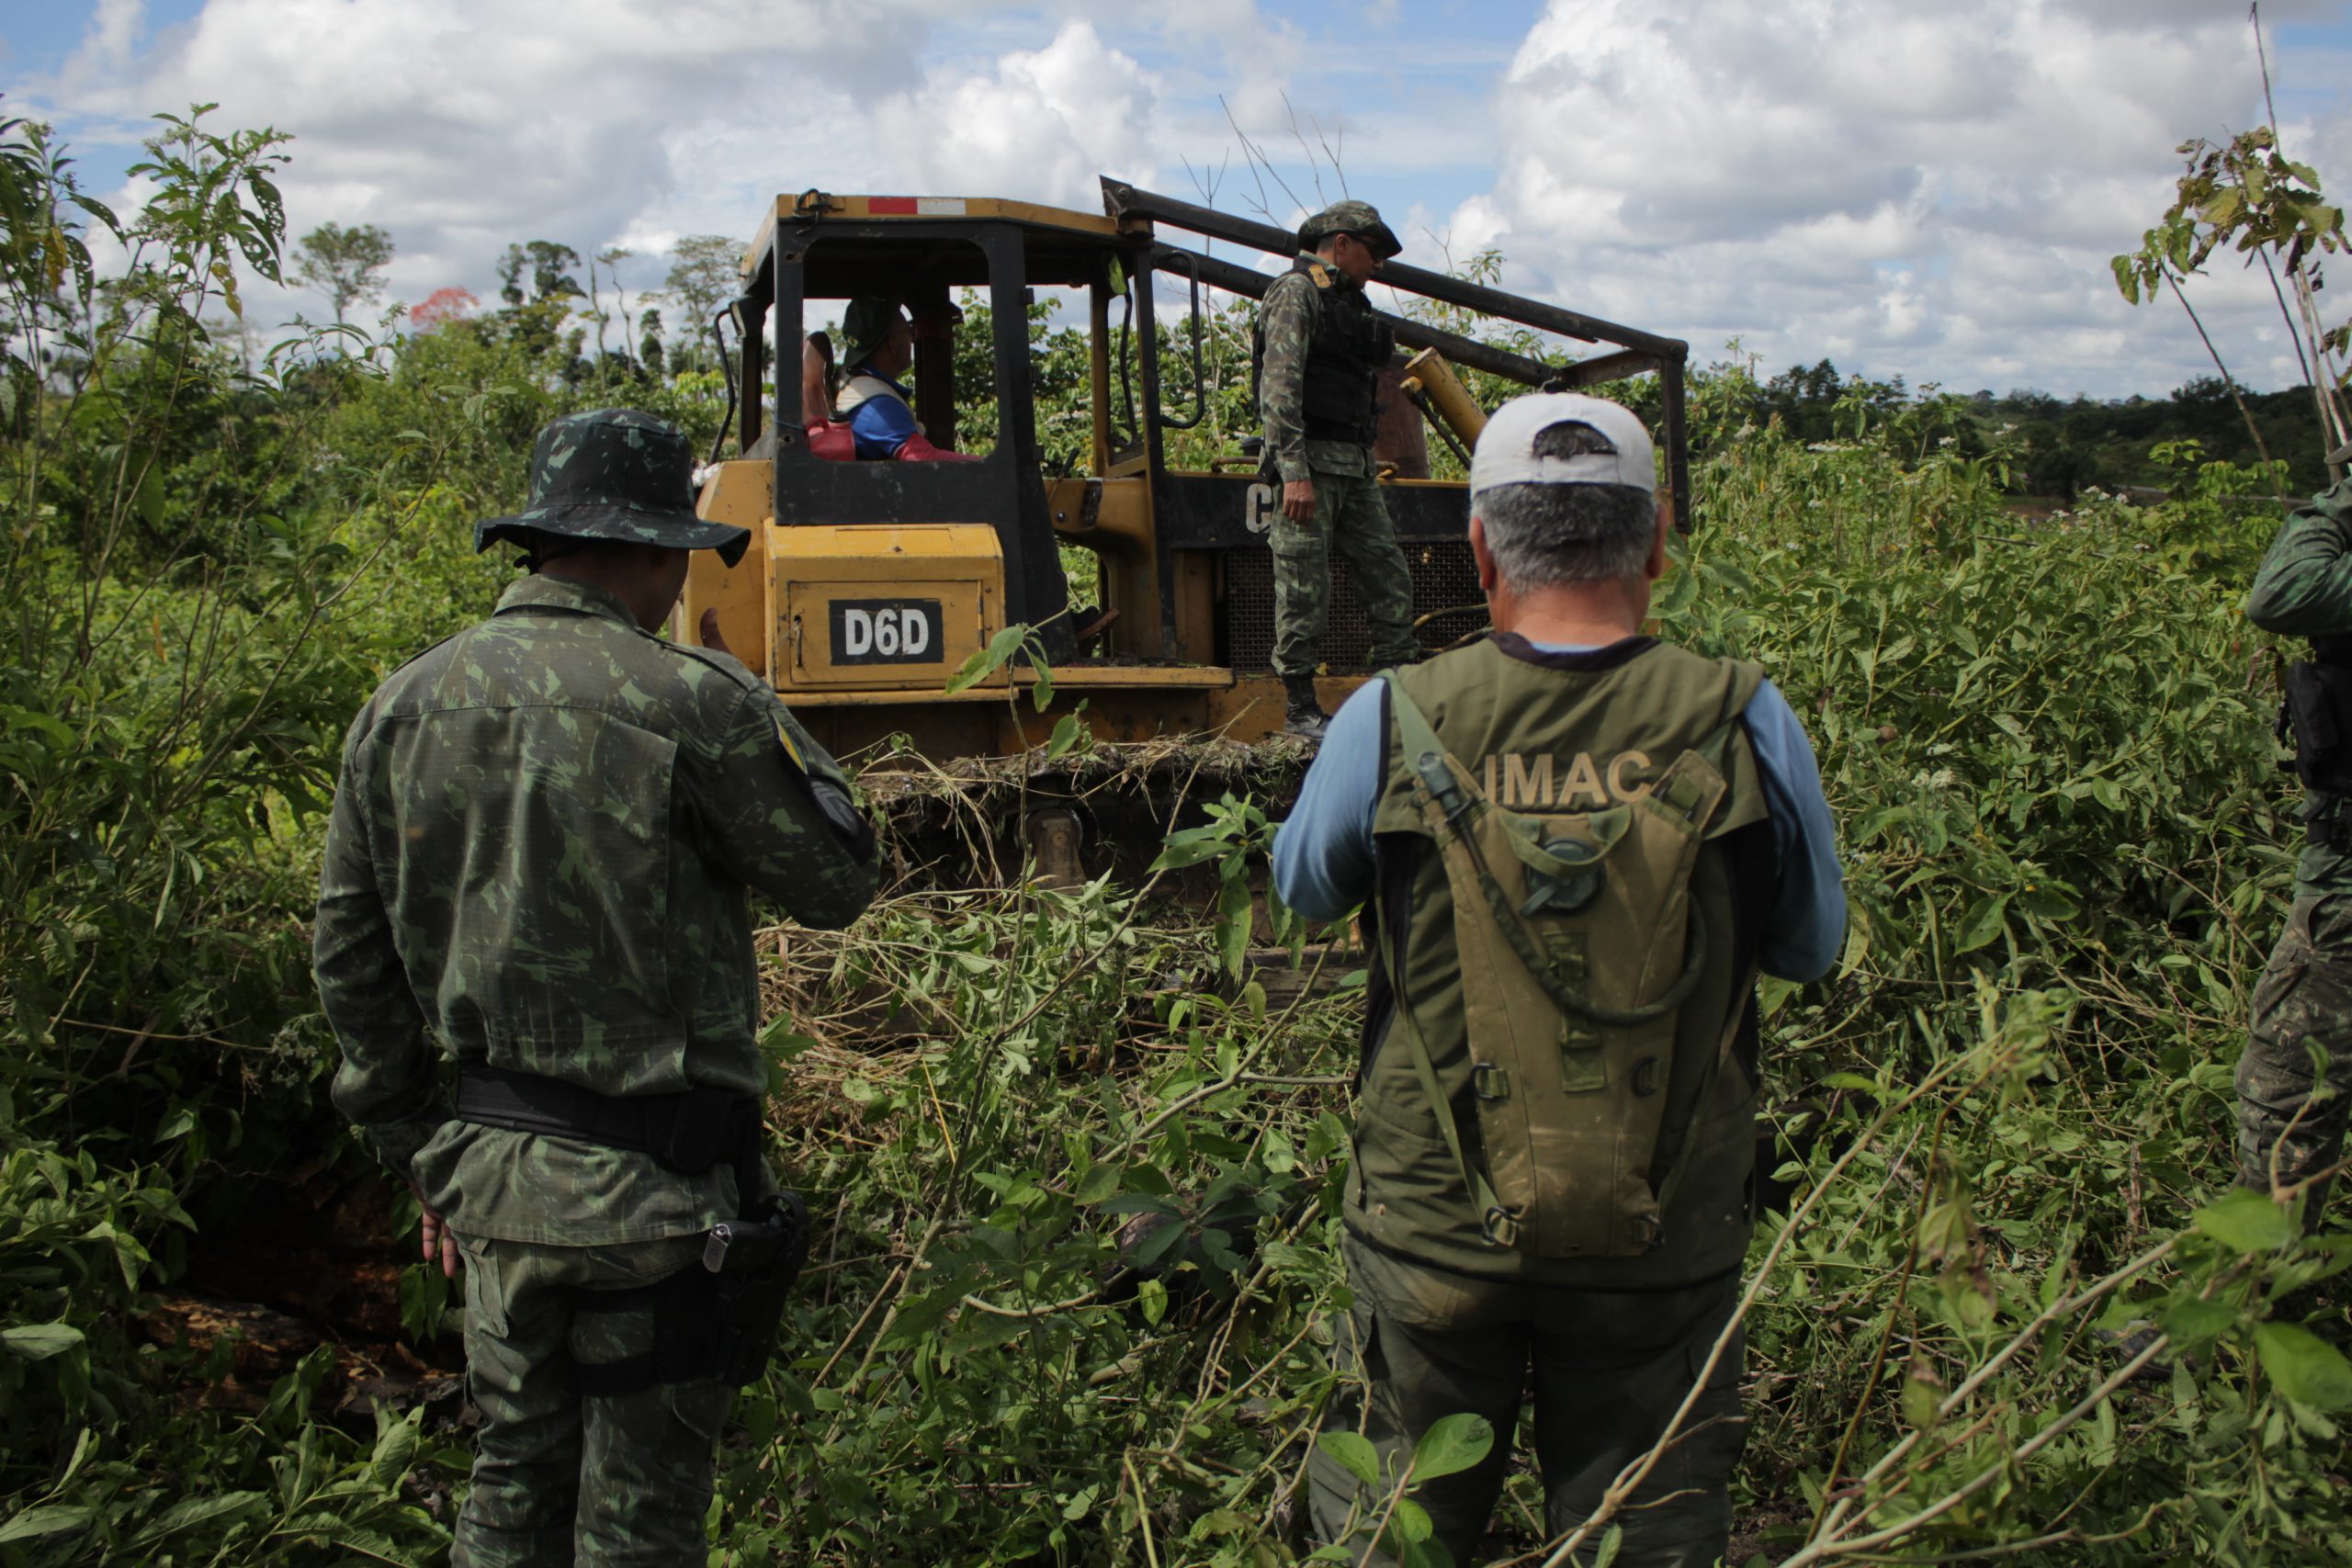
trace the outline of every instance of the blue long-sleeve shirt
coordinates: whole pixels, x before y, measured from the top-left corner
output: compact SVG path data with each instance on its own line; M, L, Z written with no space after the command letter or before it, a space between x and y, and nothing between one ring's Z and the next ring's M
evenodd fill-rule
M1766 680L1741 715L1763 784L1775 853L1776 883L1758 954L1764 971L1785 979L1806 982L1828 973L1843 947L1848 914L1833 827L1812 747L1785 698ZM1291 816L1279 830L1272 856L1275 887L1289 907L1317 920L1334 920L1369 898L1374 888L1374 824L1383 784L1383 682L1374 681L1358 689L1334 716ZM1542 652L1589 652L1589 645L1532 644Z
M857 458L880 461L893 458L920 427L910 407L908 389L895 380L881 375L869 365L862 364L852 370L851 375L874 377L891 388L896 396L877 395L866 398L854 408L847 422L854 439Z

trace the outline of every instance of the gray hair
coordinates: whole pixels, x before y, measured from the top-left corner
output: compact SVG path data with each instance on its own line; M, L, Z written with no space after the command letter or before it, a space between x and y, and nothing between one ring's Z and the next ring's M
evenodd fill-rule
M1520 483L1500 484L1473 496L1473 511L1483 522L1486 539L1504 584L1520 592L1570 582L1625 580L1640 575L1655 537L1656 501L1650 491L1642 487L1603 482ZM1538 431L1532 445L1535 457L1573 457L1590 451L1616 451L1605 434L1579 421L1564 421Z
M1483 491L1475 499L1473 510L1483 522L1486 539L1504 584L1520 592L1564 583L1629 579L1640 575L1655 538L1656 502L1650 491L1636 487L1597 483L1515 483Z

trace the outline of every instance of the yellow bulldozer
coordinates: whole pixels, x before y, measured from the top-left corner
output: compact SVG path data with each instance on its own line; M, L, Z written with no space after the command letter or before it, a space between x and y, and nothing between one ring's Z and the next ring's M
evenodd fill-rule
M821 743L845 756L899 734L932 761L1011 756L1038 743L1069 713L1104 743L1209 733L1250 742L1280 729L1285 697L1272 669L1273 573L1267 536L1279 495L1243 452L1182 468L1169 461L1170 437L1203 421L1202 291L1261 298L1274 275L1163 239L1164 229L1290 261L1291 232L1105 178L1101 215L999 198L831 195L815 189L775 200L741 263L728 461L717 461L699 492L702 514L752 529L751 549L731 570L699 552L680 608L681 636L714 609L726 644L770 682ZM1466 366L1531 387L1569 389L1654 373L1665 491L1686 528L1685 344L1394 261L1374 285L1600 346L1565 369L1403 316L1388 316L1402 349L1382 444L1385 498L1411 569L1420 641L1435 650L1483 628L1486 615L1466 539L1465 486L1428 477L1423 416L1459 451L1484 418L1448 366ZM913 346L913 411L933 447L956 450L959 399L991 394L997 420L991 448L975 462L840 461L811 447L831 410L808 406L797 367L805 333L852 297L883 296L941 321L962 290L989 306L988 355L935 333ZM1056 290L1087 319L1089 448L1081 472L1048 473L1042 458L1028 323L1039 290ZM1367 675L1365 626L1337 559L1320 694L1328 712ZM1010 628L1022 626L1023 651L972 684L950 692L952 678ZM1093 553L1099 603L1073 605L1060 546ZM957 358L992 366L992 387L958 386ZM1034 687L1049 671L1050 700L1010 702L1007 688Z

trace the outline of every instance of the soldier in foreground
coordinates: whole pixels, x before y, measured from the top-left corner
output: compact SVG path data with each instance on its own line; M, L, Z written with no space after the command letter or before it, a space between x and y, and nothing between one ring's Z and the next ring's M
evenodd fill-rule
M2265 631L2311 638L2311 655L2288 670L2286 713L2306 795L2301 815L2309 834L2299 859L2290 917L2252 995L2249 1043L2237 1068L2239 1181L2259 1191L2303 1190L2305 1224L2318 1226L2352 1112L2352 479L2336 483L2288 518L2260 566L2245 611ZM2332 467L2352 461L2352 445L2329 454ZM2313 1064L2314 1048L2325 1059L2324 1075Z
M452 1561L461 1567L701 1562L717 1439L735 1387L763 1366L796 1258L795 1201L781 1199L760 1155L763 1090L749 889L770 895L803 923L839 928L864 910L876 886L876 843L835 764L705 625L703 649L655 635L677 599L693 548L740 559L748 534L693 516L693 454L683 432L633 411L607 411L555 421L537 440L527 511L476 525L477 548L503 541L524 548L531 574L507 588L494 615L403 665L363 708L346 736L322 870L313 961L322 998L344 1053L333 1099L420 1198L426 1258L466 1270L469 1380L483 1425ZM456 1056L454 1096L443 1080L443 1053Z
M1560 393L1521 398L1494 415L1474 453L1469 537L1496 630L1488 639L1365 684L1337 714L1272 853L1278 891L1296 910L1329 920L1362 904L1373 966L1342 1249L1355 1299L1337 1355L1363 1382L1342 1386L1328 1428L1362 1427L1393 1475L1432 1422L1458 1411L1485 1416L1498 1439L1481 1465L1415 1490L1454 1562L1474 1562L1532 1381L1536 1449L1555 1535L1587 1519L1622 1469L1655 1446L1734 1312L1748 1239L1759 1040L1753 990L1758 969L1800 982L1825 975L1841 948L1847 908L1812 749L1788 705L1754 663L1703 658L1641 635L1670 520L1656 496L1652 445L1638 419L1603 400ZM1619 1515L1625 1568L1708 1568L1728 1549L1728 1477L1743 1444L1741 1337L1735 1331L1678 1438ZM1310 1472L1317 1534L1363 1560L1378 1501L1320 1451Z
M1378 376L1395 353L1393 334L1375 316L1363 286L1401 246L1373 206L1345 199L1307 219L1298 232L1299 257L1265 294L1256 340L1257 399L1263 428L1264 461L1281 483L1281 514L1272 526L1275 600L1274 668L1287 688L1287 732L1319 740L1327 723L1315 689L1317 647L1328 619L1332 547L1345 556L1370 627L1374 665L1408 663L1419 653L1411 626L1412 592L1409 573L1374 478Z

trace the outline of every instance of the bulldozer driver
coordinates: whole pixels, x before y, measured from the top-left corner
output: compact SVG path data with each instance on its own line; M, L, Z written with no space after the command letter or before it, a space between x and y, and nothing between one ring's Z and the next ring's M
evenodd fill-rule
M1275 607L1274 667L1287 689L1286 733L1319 742L1327 724L1314 682L1331 593L1329 557L1335 545L1346 561L1369 626L1371 660L1375 667L1410 663L1420 652L1411 626L1411 578L1377 485L1373 447L1379 420L1378 380L1396 350L1393 332L1374 311L1363 286L1401 246L1372 205L1344 199L1308 218L1297 232L1298 257L1265 294L1254 346L1257 399L1264 440L1262 461L1281 484L1282 510L1272 526Z
M832 401L832 420L847 426L853 438L855 458L863 460L970 461L968 455L948 452L932 444L911 409L908 389L898 379L912 367L919 328L895 302L873 296L850 299L842 326L842 372ZM942 334L952 332L952 321L925 324Z

